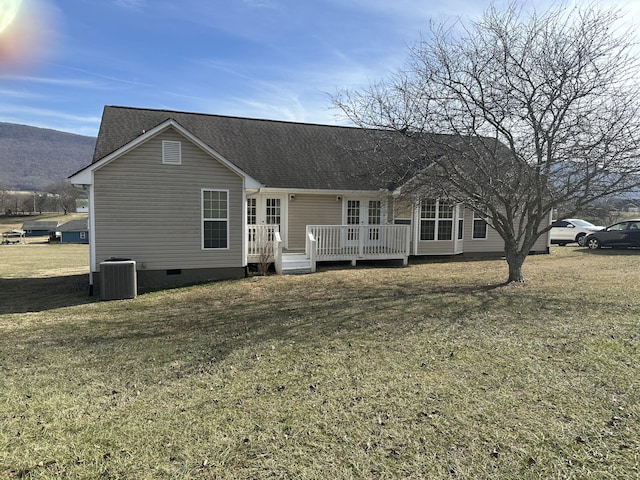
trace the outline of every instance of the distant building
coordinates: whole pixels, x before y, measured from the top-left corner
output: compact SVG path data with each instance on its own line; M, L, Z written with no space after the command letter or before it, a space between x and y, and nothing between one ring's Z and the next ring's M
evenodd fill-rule
M25 237L45 236L49 236L52 232L55 233L59 224L57 221L26 221L22 226L22 230L25 230Z
M88 218L72 220L58 227L57 231L61 233L60 242L63 243L80 243L89 244L89 239Z

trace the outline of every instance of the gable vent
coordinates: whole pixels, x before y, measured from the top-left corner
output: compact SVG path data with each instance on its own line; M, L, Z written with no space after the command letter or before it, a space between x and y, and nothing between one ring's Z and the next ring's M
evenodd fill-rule
M163 148L162 155L162 164L181 165L181 141L163 141L162 144Z

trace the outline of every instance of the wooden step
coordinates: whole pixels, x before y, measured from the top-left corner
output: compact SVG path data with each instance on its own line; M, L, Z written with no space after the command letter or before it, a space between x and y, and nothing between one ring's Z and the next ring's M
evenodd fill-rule
M282 259L282 274L290 275L291 274L306 274L311 273L311 267L310 260L303 254L283 254Z

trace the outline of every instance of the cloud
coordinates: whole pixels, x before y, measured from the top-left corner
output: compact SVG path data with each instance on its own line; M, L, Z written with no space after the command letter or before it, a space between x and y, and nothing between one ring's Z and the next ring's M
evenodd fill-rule
M66 78L42 77L23 75L0 74L0 80L21 82L26 83L34 83L51 85L64 87L85 88L95 88L99 85L94 82L87 80L85 80Z
M98 116L86 115L71 114L64 111L47 109L10 104L0 104L0 110L4 114L17 114L34 115L40 117L45 117L61 119L75 122L88 123L99 123L102 117Z
M274 1L270 0L242 0L242 3L252 8L273 8L275 5Z
M147 0L115 0L114 2L116 6L130 10L140 11L147 6Z

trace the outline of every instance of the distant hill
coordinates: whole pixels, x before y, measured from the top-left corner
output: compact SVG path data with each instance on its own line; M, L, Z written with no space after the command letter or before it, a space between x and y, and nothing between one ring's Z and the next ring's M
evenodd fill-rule
M89 137L59 131L9 123L0 122L0 187L7 188L11 190L41 190L49 185L66 180L66 178L91 162L96 141L95 137Z

